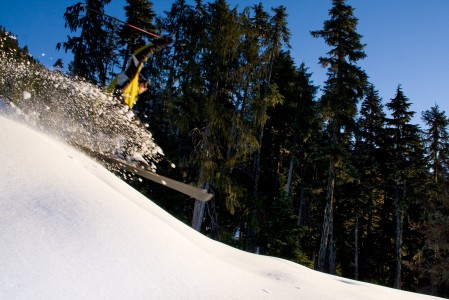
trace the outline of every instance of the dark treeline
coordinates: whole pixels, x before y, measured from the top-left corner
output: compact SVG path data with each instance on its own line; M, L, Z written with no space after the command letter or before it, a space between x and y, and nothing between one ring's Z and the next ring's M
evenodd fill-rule
M310 33L315 37L324 40L330 49L319 60L329 76L319 94L306 65L297 66L289 50L290 35L285 6L267 9L261 3L238 11L223 0L207 3L197 0L190 4L183 0L174 1L170 10L159 16L154 13L151 2L146 0L127 0L125 21L148 30L159 30L173 36L173 43L149 60L144 70L152 75L152 89L140 97L137 108L141 119L148 123L157 143L164 149L167 160L175 162L176 168L161 164L158 172L176 179L208 189L216 196L208 203L195 201L147 182L131 179L131 184L178 218L210 237L247 251L281 257L326 272L378 284L445 297L449 297L449 214L448 117L436 105L422 113L423 129L412 121L411 101L399 85L392 98L383 101L369 79L368 70L362 70L357 63L365 57L363 37L357 33L357 21L352 7L343 0L334 0L322 28ZM82 76L95 83L105 85L137 48L148 41L149 37L75 4L68 8L65 17L67 27L78 34L57 46L75 54L68 68L70 74ZM110 0L87 0L86 5L102 12Z

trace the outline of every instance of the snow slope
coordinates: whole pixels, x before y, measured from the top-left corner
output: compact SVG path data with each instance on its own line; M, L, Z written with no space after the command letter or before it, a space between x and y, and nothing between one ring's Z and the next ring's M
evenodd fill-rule
M246 253L211 240L178 221L97 163L72 148L0 114L0 299L346 299L437 299L432 297L395 290L320 273L284 260Z

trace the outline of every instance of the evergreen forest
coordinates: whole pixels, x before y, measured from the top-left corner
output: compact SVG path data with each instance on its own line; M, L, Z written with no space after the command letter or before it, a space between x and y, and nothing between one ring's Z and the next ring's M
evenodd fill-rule
M140 119L148 124L155 141L163 150L166 158L158 167L159 174L209 190L215 197L209 202L197 201L148 181L131 176L127 179L130 184L180 220L213 239L246 251L283 258L323 272L396 288L449 298L449 117L436 105L421 113L422 125L413 123L412 101L400 84L390 99L380 99L378 90L369 80L369 70L364 70L358 65L365 57L363 38L357 31L358 20L353 8L344 0L332 0L327 20L323 20L323 27L310 32L312 36L325 42L329 51L320 55L319 62L328 74L322 88L313 84L311 72L305 64L296 65L289 48L291 36L287 22L288 11L283 5L268 9L260 3L240 9L231 7L226 0L204 1L174 0L170 10L158 16L153 9L153 2L146 0L126 0L125 22L160 35L171 35L173 42L149 59L143 71L151 77L150 89L140 96L135 109ZM72 34L55 46L74 55L67 66L59 59L55 65L56 71L81 78L105 88L115 75L122 70L135 50L151 41L152 37L101 14L112 0L89 0L69 7L64 13L65 25ZM17 59L27 58L27 48L20 49L16 40L6 46L17 49ZM176 168L171 168L167 162L173 162Z

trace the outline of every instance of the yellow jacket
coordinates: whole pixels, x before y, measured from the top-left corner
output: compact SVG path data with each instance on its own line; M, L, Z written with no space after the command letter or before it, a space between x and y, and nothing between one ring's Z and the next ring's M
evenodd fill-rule
M139 75L142 69L144 64L148 59L148 57L153 53L154 43L150 43L135 51L125 71L121 73L116 76L108 87L107 91L111 93L119 91L124 101L131 109L137 101L137 98L139 94Z

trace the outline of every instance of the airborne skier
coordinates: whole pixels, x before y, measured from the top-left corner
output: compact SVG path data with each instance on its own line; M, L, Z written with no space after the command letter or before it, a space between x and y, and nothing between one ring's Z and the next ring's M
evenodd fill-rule
M136 50L132 56L126 70L118 74L113 80L107 89L108 92L121 97L124 103L127 104L131 110L137 100L138 95L144 92L148 87L149 83L148 79L140 73L144 64L153 53L160 50L173 40L168 36L161 37L154 33L150 32L138 27L106 14L99 10L86 6L81 2L73 6L73 7L79 10L85 9L97 14L111 19L133 29L141 32L156 39L144 46Z
M108 87L108 91L122 98L124 103L128 105L131 110L137 101L137 96L147 90L149 83L149 78L141 74L142 69L144 64L153 53L160 50L172 41L169 35L153 40L153 41L135 51L131 58L129 63L125 71L120 73L116 76Z
M79 147L90 155L99 159L104 163L111 164L141 177L148 179L201 201L207 201L211 199L213 195L204 190L194 186L187 184L156 174L154 162L158 162L158 155L164 154L160 148L154 145L150 134L149 143L145 143L141 148L152 148L141 151L134 141L126 140L122 141L121 136L112 150L109 146L106 152L98 148L75 143ZM125 110L120 109L120 112L126 111L126 116L131 121L134 117L133 113L128 114L129 110L127 108L132 109L136 102L138 95L144 92L149 87L149 79L141 73L143 66L154 52L159 51L173 40L168 36L161 37L156 34L143 29L106 14L102 10L98 10L87 6L80 2L70 7L70 11L77 13L86 10L123 24L133 29L141 32L153 38L152 42L136 50L133 54L125 70L116 75L106 90L124 102ZM111 106L115 110L116 101L108 101L105 106ZM150 159L155 161L148 162L146 157L141 154L148 155ZM140 124L140 119L138 121L133 124ZM146 126L140 126L139 131ZM82 23L77 20L76 24ZM149 150L151 151L150 155L147 154Z
M167 36L163 36L140 48L133 54L125 71L118 74L114 79L108 88L108 91L120 96L131 110L137 100L138 95L144 92L148 87L149 83L149 79L141 74L142 69L144 64L153 53L161 49L171 42L171 38ZM118 165L123 169L178 191L196 199L202 201L208 201L214 196L205 190L168 178L156 174L151 170L144 166L139 167L134 164L130 163L129 158L125 161L115 158L102 155L104 160L114 164Z

